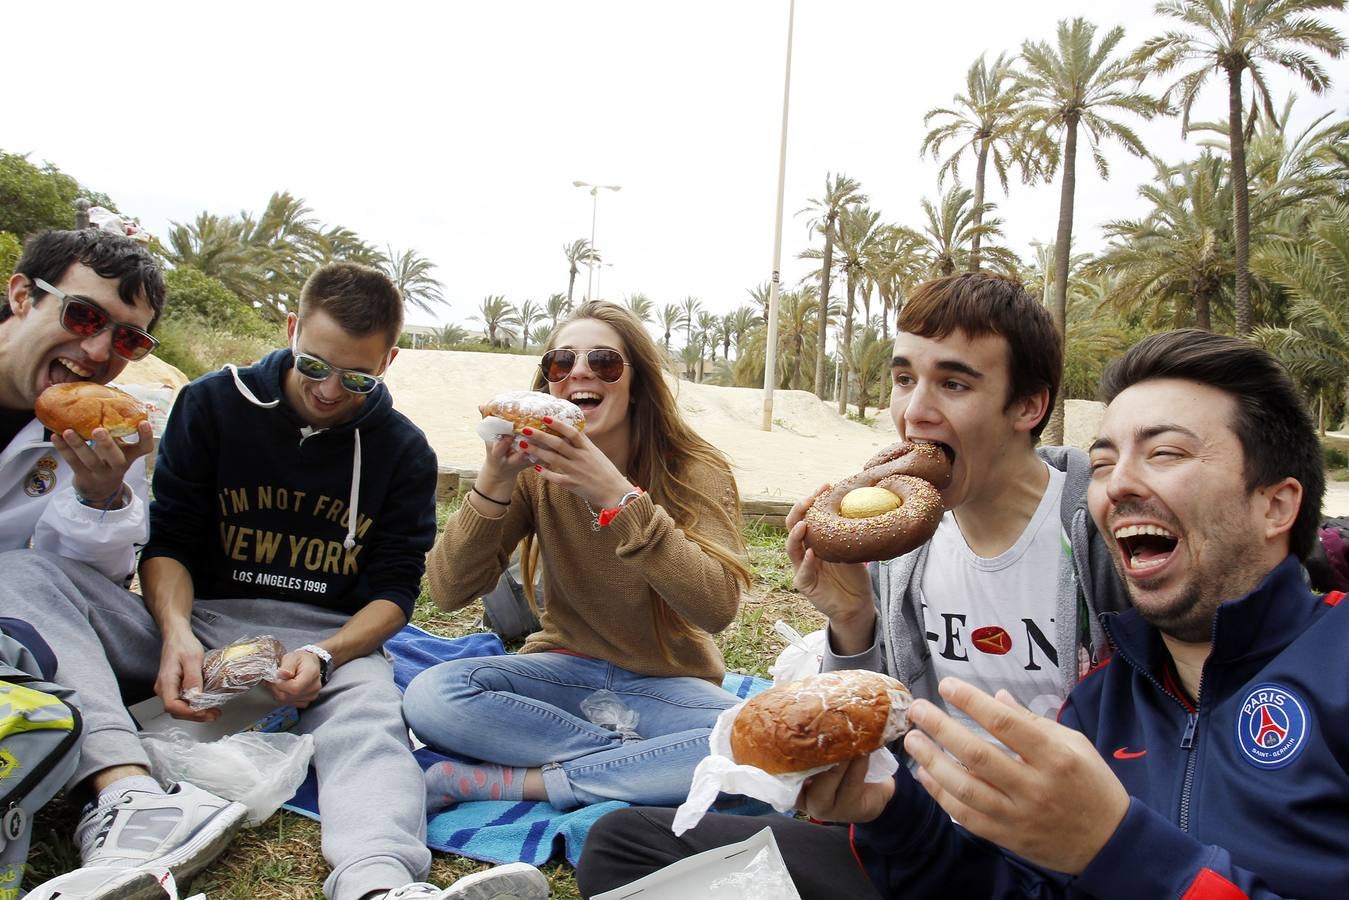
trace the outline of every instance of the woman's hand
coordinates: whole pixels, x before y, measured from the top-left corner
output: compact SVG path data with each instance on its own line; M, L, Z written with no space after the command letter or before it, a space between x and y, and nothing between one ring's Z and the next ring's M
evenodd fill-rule
M542 477L571 491L596 509L616 506L622 497L635 488L606 455L583 433L564 422L551 420L547 425L555 434L529 428L522 429L521 451L538 459L536 467Z

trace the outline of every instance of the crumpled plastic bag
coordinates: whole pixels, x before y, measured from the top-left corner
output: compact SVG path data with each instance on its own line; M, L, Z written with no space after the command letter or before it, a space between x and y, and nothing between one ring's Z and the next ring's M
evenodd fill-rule
M790 876L779 848L770 830L765 828L762 833L766 833L766 846L757 851L741 871L731 873L713 881L704 896L713 900L802 900Z
M313 738L310 734L246 732L229 735L211 742L198 742L181 729L173 728L164 732L140 734L142 744L150 759L152 773L164 784L185 781L226 799L243 803L249 810L247 825L253 827L260 824L292 797L305 778L313 751Z
M709 755L700 760L695 770L687 799L677 809L672 825L673 834L679 835L696 825L721 793L742 794L768 803L782 813L794 809L803 784L808 777L834 767L829 765L798 772L773 775L756 767L735 763L730 738L734 719L747 701L743 701L719 714L709 736ZM898 769L898 762L889 749L883 746L870 754L865 782L880 782L889 779Z
M625 740L641 739L637 730L640 714L626 706L615 692L605 689L600 689L582 700L579 706L586 718L594 724L617 732L623 735Z
M820 672L827 639L826 631L821 629L804 636L782 620L777 620L772 628L788 643L769 670L774 686L788 683Z

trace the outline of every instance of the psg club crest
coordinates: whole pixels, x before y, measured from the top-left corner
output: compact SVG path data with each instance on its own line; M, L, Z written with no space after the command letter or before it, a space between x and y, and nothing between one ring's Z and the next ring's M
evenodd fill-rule
M1310 734L1311 723L1305 703L1291 691L1275 684L1267 683L1253 687L1242 702L1237 718L1236 729L1237 744L1248 762L1260 769L1276 769L1288 765L1300 754Z

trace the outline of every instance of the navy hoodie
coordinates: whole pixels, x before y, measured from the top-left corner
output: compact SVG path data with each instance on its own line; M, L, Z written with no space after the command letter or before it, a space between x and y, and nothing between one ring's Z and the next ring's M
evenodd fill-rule
M163 556L178 560L191 572L197 598L263 598L301 602L353 614L375 598L392 601L410 616L419 592L425 557L435 538L436 459L421 430L393 408L389 391L381 384L369 395L354 419L335 427L310 432L282 397L283 376L294 365L290 350L277 350L242 371L231 367L203 376L180 390L161 441L154 471L150 537L141 558Z
M1205 900L1349 898L1349 605L1337 594L1319 597L1307 590L1298 561L1290 556L1269 573L1252 593L1219 606L1197 705L1190 703L1176 685L1169 656L1157 631L1132 610L1103 620L1116 653L1073 691L1059 715L1062 723L1087 735L1132 797L1123 821L1087 868L1076 878L1040 870L955 826L903 767L898 774L896 795L879 819L853 828L854 847L872 879L891 897L1178 898Z

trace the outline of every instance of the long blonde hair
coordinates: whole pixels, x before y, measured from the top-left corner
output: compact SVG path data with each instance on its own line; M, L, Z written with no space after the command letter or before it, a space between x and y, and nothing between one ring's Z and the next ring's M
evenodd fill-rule
M686 536L733 573L744 589L750 585L750 573L740 535L741 517L740 500L728 461L724 455L689 427L679 413L675 398L664 376L666 368L661 352L641 322L627 309L607 301L587 301L551 332L543 350L552 349L562 328L578 320L593 319L611 327L619 335L632 370L629 417L631 429L629 475L670 515ZM686 474L698 461L724 472L730 484L730 504L722 497L713 497L691 484ZM531 533L521 542L522 573L526 595L535 612L539 612L533 585L539 551ZM733 548L711 540L699 531L700 515L711 509L736 536ZM663 600L656 605L657 633L695 633L695 629ZM548 384L541 369L535 375L533 389L547 392ZM668 646L662 637L662 653L668 661L674 662Z

